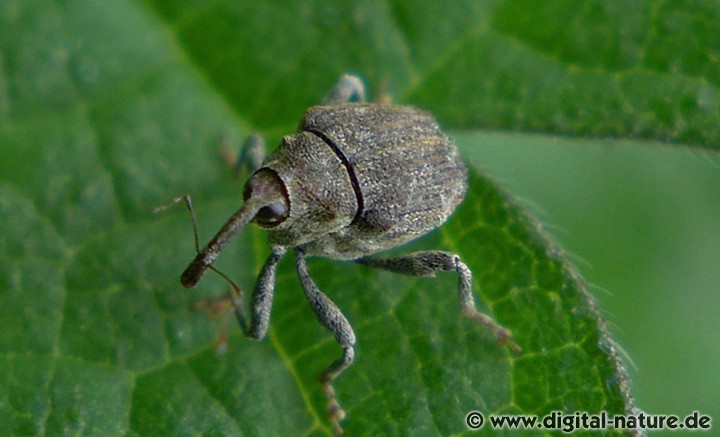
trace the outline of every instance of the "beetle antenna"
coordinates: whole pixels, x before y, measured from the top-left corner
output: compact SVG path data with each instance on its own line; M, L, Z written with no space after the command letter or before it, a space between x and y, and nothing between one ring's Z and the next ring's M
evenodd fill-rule
M196 257L187 267L181 276L181 281L182 285L188 288L194 287L208 268L217 271L212 265L226 244L246 225L253 219L257 212L263 205L256 202L247 202L236 212L229 219L202 251L198 250ZM225 274L218 272L222 276L229 280Z
M180 203L184 203L188 210L190 215L193 229L194 242L196 253L200 253L199 239L197 227L197 221L190 195L186 194L175 198L168 204L157 207L152 212L156 214L162 212L179 204ZM207 267L212 270L228 282L236 296L241 296L241 289L228 275L211 265Z

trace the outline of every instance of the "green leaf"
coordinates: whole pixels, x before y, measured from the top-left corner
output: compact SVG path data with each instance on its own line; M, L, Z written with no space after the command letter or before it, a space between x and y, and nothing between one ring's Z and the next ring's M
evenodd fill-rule
M203 240L209 237L239 205L242 190L217 154L223 142L235 147L251 130L262 130L273 142L293 129L306 107L318 101L344 71L358 72L372 88L433 111L447 128L505 128L577 135L592 134L669 140L718 149L716 10L695 6L672 12L670 4L640 3L628 12L624 3L520 2L309 2L68 1L6 0L0 4L0 326L0 432L4 434L331 434L317 374L339 355L339 348L307 308L289 259L281 264L270 332L265 342L247 342L233 325L227 354L218 357L212 344L224 323L187 309L193 299L225 293L227 284L209 275L196 292L182 290L177 277L194 253L188 216L180 209L154 217L151 209L186 191L194 197ZM486 177L473 170L468 198L446 226L396 253L431 247L458 252L472 269L479 305L512 330L524 353L517 355L499 346L487 332L459 315L453 273L417 280L319 258L310 262L312 276L349 318L359 338L355 363L334 385L349 416L345 426L349 434L450 434L466 432L466 412L545 414L553 410L623 413L634 409L614 344L581 278L525 211ZM217 265L249 290L267 253L261 231L243 233L222 255ZM687 40L666 40L664 28Z
M720 17L720 7L706 3L655 2L589 1L580 5L570 1L535 2L523 0L497 2L495 9L472 27L458 30L462 35L451 42L450 49L429 56L439 60L405 97L421 106L432 107L438 116L462 127L479 126L567 134L642 138L694 144L716 150L720 147L720 60L720 36L716 30ZM421 26L432 21L432 11L412 8L419 31L418 43L434 38L435 26Z

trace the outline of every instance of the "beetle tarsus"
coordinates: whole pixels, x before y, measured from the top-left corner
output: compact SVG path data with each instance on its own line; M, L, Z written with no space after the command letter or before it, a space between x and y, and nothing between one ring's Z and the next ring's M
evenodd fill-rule
M346 417L346 413L340 405L335 394L334 388L332 384L335 379L352 363L354 355L354 349L351 347L346 347L342 357L331 364L319 377L322 387L327 399L328 406L327 408L329 417L337 434L343 434L343 430L340 422Z
M323 386L323 390L328 400L328 416L333 426L335 433L339 435L344 433L343 429L340 423L346 416L346 414L336 399L334 389L330 381L323 381L321 376L321 381Z

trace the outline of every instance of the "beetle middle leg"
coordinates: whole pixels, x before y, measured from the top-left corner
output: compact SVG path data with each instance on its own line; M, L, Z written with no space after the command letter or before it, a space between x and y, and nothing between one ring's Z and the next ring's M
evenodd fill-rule
M394 258L360 258L355 262L368 266L412 276L433 276L440 271L455 271L459 274L458 293L462 315L478 322L492 332L500 344L507 344L514 352L520 352L521 348L512 340L512 332L501 326L491 317L478 311L475 306L472 290L472 273L456 254L440 251L421 251Z
M348 74L344 74L330 92L325 97L322 103L326 105L337 105L354 101L362 103L366 102L366 93L365 86L361 79L356 76Z
M354 357L354 348L356 337L350 324L340 310L325 294L320 291L308 273L304 252L301 248L297 248L295 253L298 276L307 299L322 325L333 333L338 343L343 349L343 355L320 374L320 381L328 401L328 412L337 433L343 433L339 423L345 416L345 413L337 400L332 383L342 372L352 364Z

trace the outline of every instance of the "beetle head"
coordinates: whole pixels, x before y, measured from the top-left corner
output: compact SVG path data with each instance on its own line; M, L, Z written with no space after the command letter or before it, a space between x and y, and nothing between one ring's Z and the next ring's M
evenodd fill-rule
M282 187L289 210L282 220L266 224L261 223L259 216L255 222L268 229L268 236L271 244L294 247L337 231L351 223L358 210L358 202L346 167L333 149L322 138L310 132L300 132L294 135L285 137L255 176L264 171L273 171ZM281 215L282 206L277 204L277 215ZM272 211L268 209L264 211L271 215Z
M276 226L284 221L289 216L290 206L282 181L273 170L264 168L257 171L246 184L244 195L245 201L242 207L235 213L231 217L210 242L197 255L181 275L181 283L188 288L195 286L207 269L211 268L212 264L228 241L251 221L255 221L259 225L267 228Z
M293 247L317 240L331 233L339 231L351 223L358 211L358 201L347 168L338 155L323 139L310 132L300 132L294 135L286 137L260 169L251 176L244 188L244 204L228 221L188 266L181 276L181 283L187 287L193 287L212 264L229 240L251 221L268 230L270 244Z

